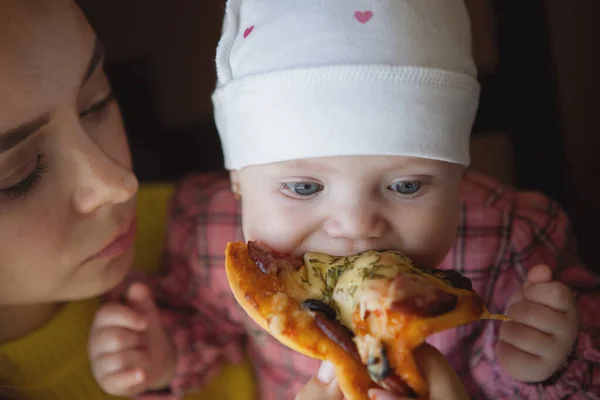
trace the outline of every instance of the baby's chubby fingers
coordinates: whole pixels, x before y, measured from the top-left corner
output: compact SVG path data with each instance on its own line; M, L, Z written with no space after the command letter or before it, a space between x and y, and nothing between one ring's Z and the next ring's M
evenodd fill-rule
M92 367L94 375L99 382L104 381L106 377L113 375L119 372L124 372L134 370L142 370L144 372L150 361L149 355L144 351L135 349L120 352L103 354L96 358L92 364Z
M551 374L551 367L546 366L545 359L539 356L531 354L522 350L507 342L500 340L496 347L496 353L499 362L505 370L509 372L512 377L524 382L537 382L541 381Z
M527 281L525 285L526 287L532 285L540 283L549 282L552 280L552 271L549 266L542 264L534 266L530 269L527 275Z
M552 279L552 271L548 266L544 265L537 265L530 270L527 275L527 279L523 287L511 295L506 307L507 309L511 305L525 300L525 290L533 285L536 285L541 283L550 282Z
M499 331L499 340L507 343L518 349L536 356L545 356L554 344L554 337L548 334L522 324L511 321L509 321L502 324Z
M558 312L546 306L528 301L523 301L513 304L508 307L506 314L512 321L512 323L518 323L550 335L554 335L564 322L564 317L563 313ZM503 325L509 324L509 322L504 322Z
M114 396L125 397L133 397L145 391L145 375L142 369L132 369L126 371L118 372L107 376L98 382L103 389L103 390L109 394Z
M141 313L133 309L132 307L118 303L109 303L100 308L96 315L91 329L98 329L108 327L119 327L128 329L139 332L144 331L147 327L147 320Z
M565 285L556 281L550 282L540 283L529 286L524 289L523 294L525 300L546 306L556 311L566 313L574 309L574 296L571 290Z
M89 347L88 351L91 360L94 360L100 356L107 354L123 351L144 346L145 344L144 336L138 332L134 332L123 328L116 328L110 327L97 330L91 331L88 347Z
M147 324L144 318L140 316L137 312L126 306L119 304L109 304L100 309L97 314L91 329L88 345L88 351L91 359L93 360L100 355L113 352L121 351L142 345L142 340Z

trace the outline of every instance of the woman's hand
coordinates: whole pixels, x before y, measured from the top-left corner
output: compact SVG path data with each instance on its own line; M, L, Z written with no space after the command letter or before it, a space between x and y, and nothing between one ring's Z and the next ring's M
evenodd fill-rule
M443 355L436 349L430 345L424 344L415 351L415 358L418 366L429 387L429 400L468 400L469 398L460 380ZM295 400L342 400L344 397L336 381L334 368L329 362L324 362L316 376L312 378L298 394ZM373 389L368 392L371 400L406 400L381 389Z
M444 356L435 348L427 344L424 344L415 350L415 359L420 371L428 385L429 389L429 395L428 400L468 400L469 396L466 392L462 383L456 374L454 370L449 364ZM382 390L372 390L369 394L377 394L377 397L372 398L382 400L403 400L405 399L394 396Z

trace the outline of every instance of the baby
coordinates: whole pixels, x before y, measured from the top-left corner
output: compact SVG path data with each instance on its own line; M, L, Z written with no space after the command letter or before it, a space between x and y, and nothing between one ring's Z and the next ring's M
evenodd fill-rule
M411 257L417 265L457 270L472 279L474 288L484 297L491 312L509 314L511 323L476 323L434 336L430 342L445 354L473 398L532 399L600 395L598 374L592 373L600 361L597 345L599 320L590 304L600 299L596 290L600 281L569 252L568 219L556 204L540 194L518 193L489 178L464 171L469 164L469 138L480 94L471 49L470 24L463 0L302 0L230 0L227 4L222 38L217 49L218 86L213 96L215 115L229 174L203 174L184 181L174 198L166 258L166 275L151 285L152 295L161 307L156 311L145 288L136 284L128 291L131 309L114 311L114 327L124 338L111 349L101 334L93 335L92 354L107 354L122 359L121 367L106 373L97 357L93 363L99 383L107 390L121 379L121 386L138 392L167 387L176 395L204 383L225 360L237 360L245 349L254 363L262 399L291 399L318 368L318 362L286 349L258 327L238 308L225 278L223 251L228 241L257 240L282 253L322 252L342 256L370 249L399 249Z

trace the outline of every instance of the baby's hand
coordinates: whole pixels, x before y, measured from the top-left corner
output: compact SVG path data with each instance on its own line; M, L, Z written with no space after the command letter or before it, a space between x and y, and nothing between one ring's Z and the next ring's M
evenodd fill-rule
M574 296L570 289L563 284L552 280L552 273L549 267L542 264L533 268L528 275L528 282L510 298L506 314L513 320L502 323L499 334L500 340L496 349L497 356L504 369L515 379L525 382L541 382L552 376L566 361L573 348L578 330L578 319Z
M173 346L160 323L159 315L148 289L140 284L132 284L127 293L127 305L116 303L105 304L97 313L92 328L89 343L89 353L94 377L103 390L114 396L133 397L149 390L158 390L167 386L175 371L175 358Z

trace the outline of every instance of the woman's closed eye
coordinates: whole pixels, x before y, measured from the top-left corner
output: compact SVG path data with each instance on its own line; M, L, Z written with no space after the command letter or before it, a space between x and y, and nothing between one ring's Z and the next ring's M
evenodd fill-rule
M31 193L38 185L43 175L48 170L48 164L43 159L43 155L39 154L37 158L34 169L23 179L19 182L6 188L0 188L0 200L14 200L25 196Z
M4 188L0 187L0 200L15 200L28 195L39 185L43 175L48 170L48 165L43 158L43 154L39 154L36 159L34 169L17 183L10 185ZM102 114L115 99L112 90L102 99L79 113L79 117L83 119L89 119L98 116L102 116Z
M114 95L112 91L110 91L107 96L102 99L86 109L80 112L79 116L82 118L90 117L96 115L101 114L115 99Z
M280 190L286 195L293 198L300 199L309 199L314 197L318 195L324 188L322 184L315 182L310 182L289 182L281 183Z

